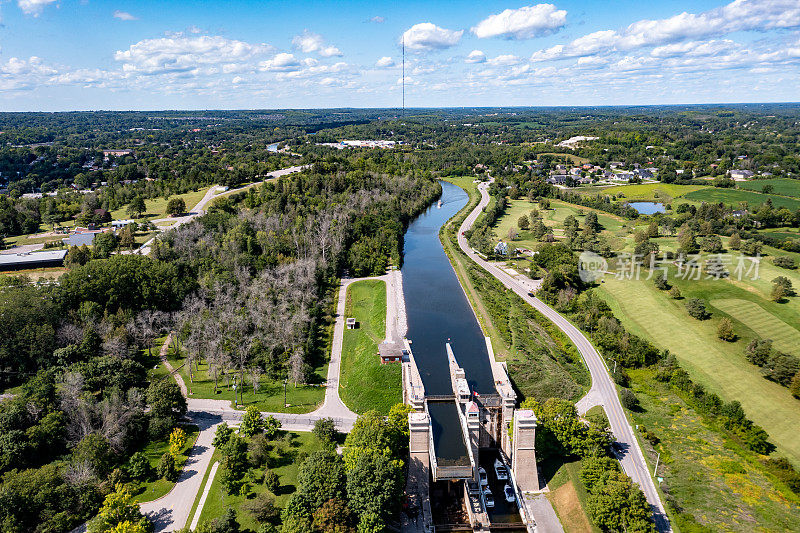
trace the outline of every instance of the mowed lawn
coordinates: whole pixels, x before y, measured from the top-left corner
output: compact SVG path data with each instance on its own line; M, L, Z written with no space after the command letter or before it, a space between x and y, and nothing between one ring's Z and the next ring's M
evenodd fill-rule
M745 324L763 339L771 339L775 348L781 351L795 355L800 355L800 331L786 323L767 311L755 302L733 298L722 298L709 301L712 305L739 321Z
M378 355L378 344L385 339L386 305L386 283L381 280L364 280L350 284L347 289L345 312L345 317L354 317L359 325L356 329L344 331L339 389L341 400L353 411L360 414L372 409L387 414L391 406L402 401L401 386L401 364L381 364Z
M684 300L673 300L653 286L653 281L619 280L607 275L598 293L605 296L615 314L631 332L649 339L660 348L671 350L694 379L727 401L734 400L740 401L747 415L769 433L772 441L796 465L800 466L800 441L797 437L800 426L800 405L787 389L762 377L758 369L744 358L744 342L727 343L718 339L716 335L717 318L700 322L690 317L685 309ZM681 292L688 296L687 285L680 285ZM714 283L729 284L722 280Z
M744 182L737 182L737 189L743 189L752 191L761 192L765 185L770 185L773 189L772 194L795 197L800 197L800 180L785 178L772 178L774 179L755 180Z
M699 185L683 185L659 183L648 183L646 184L635 184L618 186L614 186L602 189L602 194L613 195L624 195L627 200L670 201L675 198L697 191L708 188L707 186Z
M141 484L135 496L137 501L142 502L147 502L155 500L169 493L176 483L162 478ZM162 456L169 451L169 437L158 441L152 441L147 444L142 451L150 463L153 472L155 472ZM186 433L186 443L176 461L176 465L179 471L182 470L184 464L199 434L199 428L194 425L184 425L180 426Z
M283 437L273 441L267 468L278 476L280 485L276 492L276 507L283 508L291 495L296 491L297 477L303 457L315 451L322 449L323 445L312 433L286 432ZM217 471L201 514L199 524L211 521L224 515L228 507L237 511L237 519L244 532L256 533L260 526L250 513L241 508L242 504L256 495L267 491L262 482L265 469L251 467L250 472L254 480L251 486L250 498L246 495L228 495L220 483L220 470ZM215 451L211 465L220 458L219 451ZM195 503L196 508L203 489L198 494Z
M723 203L737 208L741 202L746 202L751 209L761 205L769 199L771 199L773 206L778 208L785 207L793 211L800 209L800 199L790 198L773 194L766 194L740 189L727 189L710 187L688 193L683 197L688 200L713 203Z
M166 207L169 200L162 197L145 199L146 210L141 219L149 219L166 217ZM208 186L199 190L177 195L170 196L170 199L175 198L180 198L184 200L187 211L190 211L205 195L208 190ZM127 209L127 205L111 211L111 217L115 220L128 218Z

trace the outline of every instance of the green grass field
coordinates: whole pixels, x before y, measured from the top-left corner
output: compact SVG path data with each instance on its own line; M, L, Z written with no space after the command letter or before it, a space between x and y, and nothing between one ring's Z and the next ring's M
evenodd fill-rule
M600 532L599 528L592 524L587 514L588 493L579 477L579 473L582 463L579 459L572 462L562 464L555 473L548 481L550 492L546 493L565 531L572 533L579 533Z
M290 495L296 491L297 476L302 458L306 455L323 447L320 441L311 433L301 433L287 432L285 439L279 439L271 452L268 467L279 477L280 487L277 491L276 498L276 506L282 508L286 503ZM207 522L222 516L229 507L237 510L237 519L241 526L241 531L254 533L259 530L259 525L248 512L239 507L250 498L267 490L260 481L263 477L264 469L251 468L251 474L256 482L251 484L249 494L243 495L227 495L220 483L219 469L211 487L200 517L199 523ZM211 464L220 457L216 451Z
M770 199L775 207L785 207L793 211L800 209L800 199L796 199L770 194L763 194L751 191L739 189L727 189L710 187L688 193L683 197L688 200L713 203L723 203L737 208L742 202L746 202L750 208L755 208Z
M800 531L800 499L781 484L776 485L773 478L758 461L756 454L745 450L708 424L667 385L654 379L654 371L650 369L629 370L635 392L642 407L641 411L632 413L633 420L640 428L645 427L662 441L655 446L640 438L642 450L653 468L658 452L660 456L658 474L665 479L660 485L661 489L698 522L715 531ZM684 515L672 516L672 525L682 531L692 531L691 520Z
M771 339L775 348L781 351L795 355L800 355L800 331L768 312L755 302L735 298L727 299L714 299L710 301L713 306L748 326L760 337L764 339Z
M351 330L345 329L343 341L339 390L342 401L356 413L362 413L374 408L387 415L391 406L402 401L401 386L401 368L399 364L381 364L378 355L378 345L385 337L386 305L386 283L381 280L365 280L350 284L347 289L345 316L357 318L358 328Z
M145 200L146 211L139 220L162 218L166 216L166 208L168 200L162 197L158 197ZM185 202L187 211L192 209L204 196L209 188L206 187L199 190L172 196L169 198L182 198ZM128 218L127 209L127 205L111 211L111 217L115 220Z
M610 187L603 189L603 193L610 195L623 195L628 200L636 200L659 201L669 202L678 197L707 188L706 186L698 185L684 185L657 183L650 183L648 184L635 184Z
M737 182L737 188L740 189L761 192L763 187L766 185L772 186L773 190L772 194L784 196L796 197L800 197L800 180L784 178L774 178L772 179L755 180L744 182Z
M615 314L631 332L649 339L659 348L671 350L694 379L726 400L739 400L749 417L769 433L774 444L796 464L800 466L800 444L796 428L800 427L800 406L786 388L763 378L758 369L746 360L743 352L746 344L753 336L745 325L735 321L734 329L741 336L739 342L729 343L719 340L716 336L717 319L699 321L690 317L685 309L683 300L673 300L653 286L653 281L617 280L607 275L599 291L610 304ZM789 318L794 312L784 306L763 300L757 289L740 281L741 287L733 282L709 280L691 281L676 280L670 275L670 282L678 286L684 297L699 297L706 300L732 298L754 301L785 322L794 323Z
M155 500L169 493L176 483L162 478L142 484L136 494L136 499L140 502L147 502ZM149 461L154 472L163 454L169 451L169 438L156 441L152 441L148 443L142 451ZM176 463L177 468L181 470L199 434L199 427L192 425L190 426L181 426L186 431L187 439L186 443Z

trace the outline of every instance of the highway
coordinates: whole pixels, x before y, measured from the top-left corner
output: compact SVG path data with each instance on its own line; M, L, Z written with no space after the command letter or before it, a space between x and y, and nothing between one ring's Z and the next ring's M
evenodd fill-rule
M459 246L465 254L500 281L503 285L512 290L551 321L571 339L579 351L590 373L592 385L588 393L577 404L578 411L582 414L594 405L602 405L608 417L613 435L618 444L616 454L625 473L629 476L641 487L652 510L655 523L659 532L666 533L671 531L671 527L640 447L619 400L616 387L601 356L582 332L561 315L539 299L529 295L529 291L523 284L495 265L485 260L471 249L463 232L471 228L478 216L489 202L488 188L491 181L479 184L478 189L481 195L481 200L460 226L457 237Z

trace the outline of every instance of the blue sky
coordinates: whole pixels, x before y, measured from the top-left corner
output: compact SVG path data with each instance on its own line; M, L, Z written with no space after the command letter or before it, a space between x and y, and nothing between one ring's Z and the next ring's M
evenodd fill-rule
M21 110L392 107L400 105L400 41L406 41L406 105L411 106L590 105L728 102L800 101L800 0L670 1L554 1L550 3L494 1L261 1L202 1L0 0L0 110Z

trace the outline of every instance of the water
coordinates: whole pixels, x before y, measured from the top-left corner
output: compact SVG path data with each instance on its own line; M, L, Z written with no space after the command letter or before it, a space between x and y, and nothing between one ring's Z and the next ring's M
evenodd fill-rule
M442 208L433 205L411 223L405 235L402 275L408 325L407 333L427 394L453 394L445 345L449 341L459 364L465 371L470 388L480 394L496 394L484 336L466 296L439 240L439 228L468 203L468 196L460 187L442 181ZM429 402L429 409L432 419L437 457L457 459L466 455L455 403Z
M639 201L641 202L631 202L627 204L633 208L639 213L645 215L651 215L657 213L664 213L665 209L664 204L655 202Z

